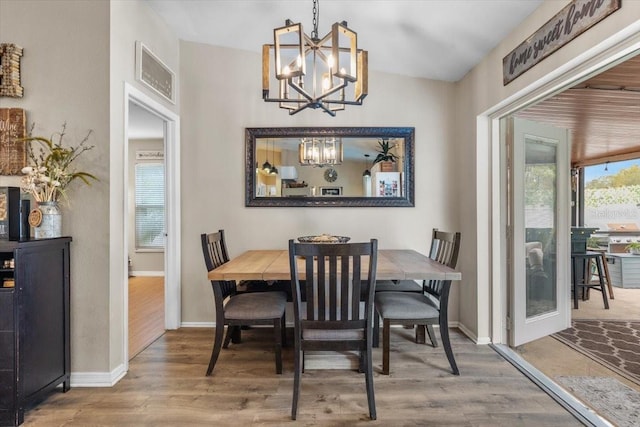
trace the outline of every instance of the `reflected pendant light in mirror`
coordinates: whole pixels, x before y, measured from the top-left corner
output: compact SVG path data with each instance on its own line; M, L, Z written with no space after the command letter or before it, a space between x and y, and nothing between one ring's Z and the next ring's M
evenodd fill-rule
M277 175L278 173L278 169L276 168L275 151L275 142L273 142L272 148L273 146L272 155L273 164L270 171L271 176L272 175Z
M272 167L268 160L268 140L264 151L265 153L265 161L262 165L262 170L267 173L270 173Z
M365 170L362 175L363 191L363 197L372 197L371 174L368 165L370 154L364 154L365 160Z

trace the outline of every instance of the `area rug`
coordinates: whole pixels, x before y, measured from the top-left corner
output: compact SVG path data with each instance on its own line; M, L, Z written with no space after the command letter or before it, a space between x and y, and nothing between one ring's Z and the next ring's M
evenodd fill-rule
M640 385L640 322L636 321L601 320L572 320L572 327L551 336L603 365L636 384Z
M571 377L559 376L554 378L557 382L600 415L619 427L636 427L640 425L640 393L623 384L615 378L607 377Z

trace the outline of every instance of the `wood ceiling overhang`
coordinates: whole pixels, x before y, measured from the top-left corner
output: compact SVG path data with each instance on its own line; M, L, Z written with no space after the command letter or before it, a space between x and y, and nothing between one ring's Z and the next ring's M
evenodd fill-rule
M549 124L559 127L570 129L572 134L572 145L571 162L573 166L586 166L605 162L640 158L640 54L632 58L539 103L515 114L517 117Z

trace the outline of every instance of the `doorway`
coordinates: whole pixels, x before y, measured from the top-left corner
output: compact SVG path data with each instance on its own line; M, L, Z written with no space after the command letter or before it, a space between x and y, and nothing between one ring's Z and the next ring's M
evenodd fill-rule
M630 238L634 232L616 230L620 222L631 221L631 224L623 224L638 231L640 220L637 210L638 197L634 185L640 185L640 179L634 177L632 168L620 172L621 176L605 173L610 161L612 172L640 157L640 117L638 109L640 102L640 56L637 50L597 73L550 97L513 113L517 120L533 120L541 126L555 125L570 130L572 135L571 162L572 180L565 179L564 185L568 187L570 181L573 192L571 199L564 198L566 205L570 199L573 206L572 225L580 227L595 227L596 233L604 238L604 243L593 242L586 246L605 253L607 260L614 272L619 269L620 260L616 254L609 255L608 244L607 238ZM619 291L628 294L625 300L612 301L611 310L605 310L603 306L587 310L588 304L580 310L575 308L569 311L574 319L596 318L638 320L639 314L632 315L622 306L634 305L636 297L629 291ZM597 176L602 177L592 183L585 181L585 175ZM515 347L526 341L510 342ZM601 163L605 168L591 167ZM597 189L586 189L594 183ZM606 294L613 294L613 286ZM623 310L621 314L612 314L618 310ZM602 186L619 187L606 189Z
M163 129L164 216L164 226L160 237L164 238L164 250L162 256L162 270L155 270L160 267L154 267L150 270L140 270L148 272L162 271L164 275L163 285L164 309L161 315L163 329L177 329L180 324L180 228L180 170L179 166L180 140L179 135L180 121L177 115L144 93L125 82L124 93L124 142L123 165L129 165L131 156L129 142L131 138L129 134L133 129L130 125L130 109L138 110L162 125ZM129 253L131 236L130 229L135 227L132 221L125 219L123 240L124 244L123 262L126 275L123 279L124 286L123 299L123 360L128 370L129 352ZM124 194L129 195L130 172L128 167L124 167ZM134 210L135 201L124 196L124 213ZM153 307L160 303L151 303ZM140 151L155 151L152 149Z
M126 217L128 224L128 316L129 320L128 335L129 344L128 349L130 360L165 333L164 258L166 237L165 222L165 166L164 162L165 132L165 120L133 102L129 100L128 123L128 165L129 179L127 196L129 207Z
M499 120L564 91L578 82L583 81L638 54L640 47L640 34L636 33L630 37L621 32L607 40L607 43L593 49L574 62L553 72L545 79L533 84L514 99L508 100L482 115L478 116L478 144L491 152L491 165L487 168L479 164L477 169L491 178L491 198L487 208L489 212L493 211L491 223L492 249L491 248L492 269L488 286L492 295L491 328L491 338L497 351L509 360L560 403L588 425L596 425L601 421L581 403L563 389L559 387L534 366L521 358L514 350L506 345L509 341L508 303L509 291L507 284L508 273L504 259L509 240L506 236L506 204L504 196L506 189L502 183L501 174L493 172L506 161L501 157L499 135ZM546 350L546 356L554 354ZM488 138L482 137L485 131Z

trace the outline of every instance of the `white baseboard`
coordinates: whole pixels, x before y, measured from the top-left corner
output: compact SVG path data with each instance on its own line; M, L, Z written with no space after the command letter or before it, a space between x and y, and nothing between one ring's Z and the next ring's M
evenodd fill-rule
M215 322L182 322L179 327L183 327L187 328L189 327L196 328L211 328L215 327Z
M129 276L140 277L164 277L165 273L164 271L131 271Z
M71 372L70 379L71 387L111 387L126 375L127 371L126 372L123 365L117 366L117 368L110 372Z
M484 345L491 344L492 341L491 341L490 337L479 337L466 327L458 322L457 327L460 331L477 344L480 345Z

